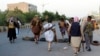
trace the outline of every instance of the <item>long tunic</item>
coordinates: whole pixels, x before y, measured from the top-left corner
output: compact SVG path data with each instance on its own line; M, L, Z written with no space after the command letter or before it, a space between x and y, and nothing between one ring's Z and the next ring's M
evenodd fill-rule
M39 35L41 30L41 24L39 20L39 22L33 21L31 23L32 27L32 31L35 35Z
M9 21L8 28L8 37L11 38L13 37L15 40L16 36L16 32L15 29L14 22L10 23Z
M53 42L54 37L54 33L51 29L49 30L44 33L46 40L47 41L51 42L52 40ZM43 28L46 29L47 29L53 26L51 23L48 23L44 25Z

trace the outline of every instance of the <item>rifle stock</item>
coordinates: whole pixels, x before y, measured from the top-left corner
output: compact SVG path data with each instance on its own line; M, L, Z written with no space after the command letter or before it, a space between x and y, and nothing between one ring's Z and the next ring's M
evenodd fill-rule
M42 34L47 31L53 28L55 25L53 25L53 26L47 29L43 30L44 31L40 34Z

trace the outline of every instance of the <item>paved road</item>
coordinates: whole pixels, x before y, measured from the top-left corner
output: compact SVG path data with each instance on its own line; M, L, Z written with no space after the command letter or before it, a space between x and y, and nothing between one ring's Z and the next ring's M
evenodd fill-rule
M33 35L30 30L29 28L27 29L22 29L20 30L20 34L17 39L15 43L14 44L10 44L7 37L6 38L7 33L5 32L0 33L0 56L73 56L73 51L71 47L72 46L68 46L67 43L53 43L52 47L52 51L50 52L47 51L47 42L39 42L39 43L37 46L34 42L30 41L24 41L21 39L25 36L31 36L29 37L33 36ZM82 49L79 55L80 56L99 56L100 54L100 46L94 46L90 45L92 46L92 51L90 52L84 51L86 52L82 52ZM100 34L100 30L95 30L94 33L94 40L96 40L100 41L100 36L99 38ZM61 34L60 34L58 26L56 26L57 33L57 37L60 38L61 38ZM64 47L66 46L69 48L65 50L62 48ZM42 35L41 37L43 37Z

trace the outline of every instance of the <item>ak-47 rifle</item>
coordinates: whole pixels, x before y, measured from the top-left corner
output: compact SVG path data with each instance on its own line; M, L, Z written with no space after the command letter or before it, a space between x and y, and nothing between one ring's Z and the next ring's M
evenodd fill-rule
M80 32L81 30L81 34L82 40L81 38L80 46L78 51L80 51L81 45L84 53L84 42L85 44L84 37L84 32L83 31L84 27L82 26L81 25Z
M47 29L44 29L42 33L40 34L42 34L47 31L51 29L56 25L54 24L55 25L51 25L53 26Z
M82 37L81 45L82 43L83 53L84 51L84 44L85 42Z
M82 46L83 51L84 53L84 45L85 41L83 39L82 37L82 39L78 50L79 52Z

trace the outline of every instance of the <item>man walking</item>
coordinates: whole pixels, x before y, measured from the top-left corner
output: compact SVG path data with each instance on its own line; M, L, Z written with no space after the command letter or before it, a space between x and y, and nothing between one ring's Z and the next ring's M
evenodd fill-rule
M86 49L87 51L91 51L90 43L91 44L92 43L93 33L93 28L94 30L93 25L91 21L92 17L90 16L87 17L87 22L85 24L83 29L84 33L84 37L86 42Z

